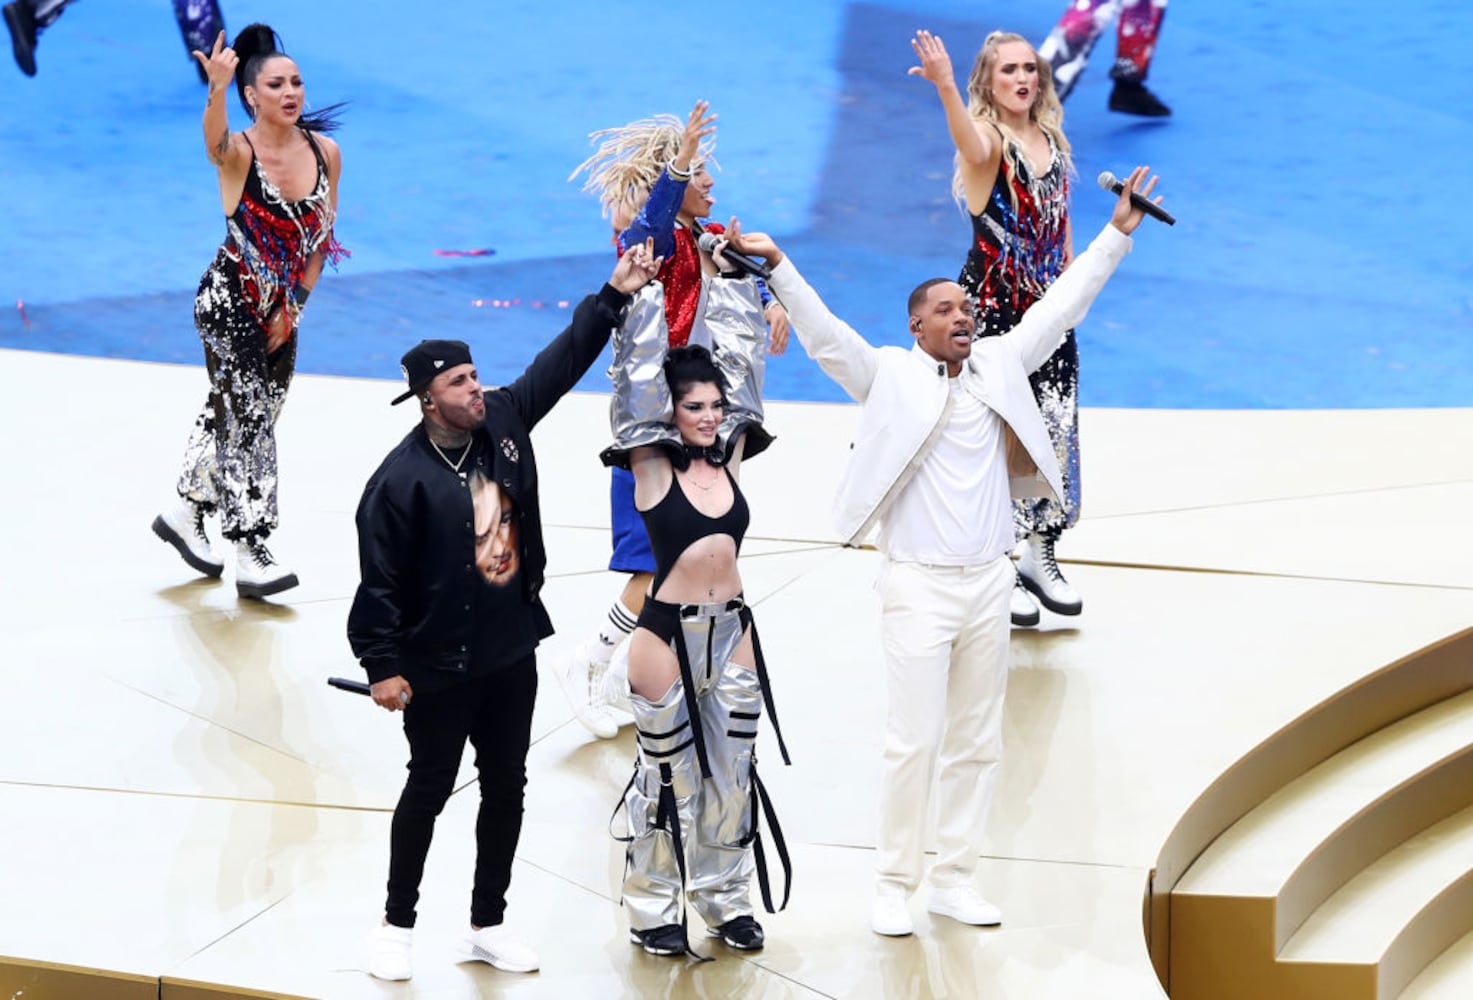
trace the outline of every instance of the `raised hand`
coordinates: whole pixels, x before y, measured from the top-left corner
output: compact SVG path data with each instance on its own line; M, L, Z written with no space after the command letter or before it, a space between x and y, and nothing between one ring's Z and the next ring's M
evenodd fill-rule
M663 256L655 256L653 248L653 239L649 238L632 246L621 255L608 282L611 287L626 294L632 294L650 281L657 275L664 260Z
M767 234L756 232L743 232L739 221L733 216L723 237L730 247L741 254L763 258L770 267L775 267L780 263L783 257L781 250Z
M708 114L709 102L700 99L695 104L688 117L677 154L674 160L674 167L683 172L687 172L698 152L702 141L716 131L715 123L717 116L713 114Z
M191 51L192 56L199 62L207 77L210 90L214 91L229 84L234 78L239 60L234 50L225 44L225 33L222 29L217 36L211 52L208 56L198 50Z
M922 65L908 69L908 75L919 76L931 82L939 88L948 84L955 85L955 76L950 58L941 38L921 29L911 41L912 47Z
M1111 218L1112 225L1129 236L1139 225L1145 216L1145 211L1132 204L1130 196L1135 193L1159 205L1163 197L1149 198L1159 179L1159 176L1150 176L1150 167L1138 165L1124 181Z

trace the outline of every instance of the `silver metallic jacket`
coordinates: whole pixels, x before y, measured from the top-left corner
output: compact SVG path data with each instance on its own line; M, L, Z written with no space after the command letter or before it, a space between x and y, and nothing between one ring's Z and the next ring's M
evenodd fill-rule
M673 399L662 368L669 345L662 285L652 281L636 293L613 337L613 359L609 372L613 390L610 403L610 422L615 442L600 454L605 465L628 468L630 451L640 447L663 447L677 466L683 468L689 461L673 421ZM764 415L761 393L765 369L767 331L759 291L754 278L705 278L689 343L708 347L725 381L726 410L718 435L716 461L728 461L744 441L743 459L752 457L769 447L773 437L762 427Z

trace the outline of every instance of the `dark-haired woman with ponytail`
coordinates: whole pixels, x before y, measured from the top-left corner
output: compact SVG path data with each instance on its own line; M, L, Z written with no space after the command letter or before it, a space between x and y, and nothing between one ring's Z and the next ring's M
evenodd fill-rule
M336 128L340 104L309 114L301 74L270 26L252 23L226 48L222 31L209 54L193 52L209 80L203 127L207 156L216 165L227 237L201 280L195 302L195 322L203 344L212 391L190 437L178 486L179 504L154 519L153 530L199 573L218 578L225 568L206 531L206 515L218 514L223 537L236 545L236 589L241 596L262 598L297 585L297 576L277 562L264 543L277 524L277 467L274 430L295 366L297 323L324 266L347 254L333 237L341 156L337 144L323 134ZM229 130L226 91L232 81L252 124L241 133Z
M768 838L791 882L787 850L756 771L755 737L765 708L786 759L751 610L744 598L737 560L750 512L738 485L739 464L762 451L772 439L764 429L761 391L768 334L756 279L725 270L701 289L704 311L695 321L712 345L670 348L662 284L654 281L637 292L614 336L611 417L615 444L601 455L606 465L628 468L634 476L634 504L648 532L656 569L629 643L629 700L637 731L637 761L621 803L627 814L627 864L622 896L633 942L656 956L690 952L686 901L706 925L708 935L742 951L763 948L765 933L754 917L748 886L756 869L766 909L775 911L757 819L759 807L765 813ZM712 261L723 270L726 262L717 252Z

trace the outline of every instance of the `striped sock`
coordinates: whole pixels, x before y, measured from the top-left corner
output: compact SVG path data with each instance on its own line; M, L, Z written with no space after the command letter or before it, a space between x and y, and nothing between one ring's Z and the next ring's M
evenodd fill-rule
M607 618L597 633L596 642L590 644L589 654L593 661L600 664L607 664L620 643L632 633L637 624L637 616L624 605L621 600L616 600L609 609Z

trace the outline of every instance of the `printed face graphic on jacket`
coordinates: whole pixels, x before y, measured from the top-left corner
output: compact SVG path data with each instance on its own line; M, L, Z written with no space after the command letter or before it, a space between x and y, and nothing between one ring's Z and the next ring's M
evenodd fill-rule
M470 484L474 513L476 563L486 581L495 586L504 586L514 579L519 569L518 547L515 506L495 481L477 473L472 475Z

